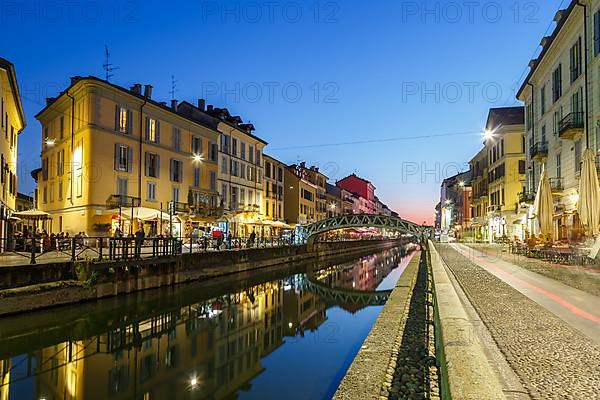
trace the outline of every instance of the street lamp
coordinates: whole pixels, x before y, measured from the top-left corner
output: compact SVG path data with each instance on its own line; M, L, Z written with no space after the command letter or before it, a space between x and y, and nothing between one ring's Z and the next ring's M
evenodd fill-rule
M494 136L494 131L486 129L483 133L483 136L486 141L492 139Z
M56 142L56 140L55 139L46 137L45 142L46 145L49 146L53 146Z
M202 162L203 160L203 156L200 154L194 154L193 157L192 156L194 162Z

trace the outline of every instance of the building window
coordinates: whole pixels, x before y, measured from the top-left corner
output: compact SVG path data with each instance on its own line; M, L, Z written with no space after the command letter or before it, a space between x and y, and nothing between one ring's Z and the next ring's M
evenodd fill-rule
M152 182L149 182L147 185L147 199L151 201L155 201L156 199L156 183Z
M245 192L246 194L245 189L240 189L240 204L243 206L245 206L246 203ZM250 204L250 201L249 202Z
M226 155L229 151L229 137L226 135L221 135L221 152L226 153Z
M245 179L246 177L246 168L244 164L242 163L240 163L240 178Z
M236 138L232 138L231 141L231 153L232 155L237 157L237 140Z
M562 64L559 64L557 68L554 71L552 76L553 94L553 102L555 102L559 100L562 95Z
M557 178L561 178L562 177L561 158L561 153L557 153L556 156L556 176Z
M147 117L146 120L146 140L155 143L160 143L160 122L153 118Z
M46 181L48 178L48 174L49 160L47 157L42 159L42 180ZM3 178L4 176L4 174L0 174L2 175ZM5 162L1 163L4 164L4 163Z
M228 162L227 157L223 156L222 159L221 167L221 171L223 174L227 174L228 170Z
M541 143L546 143L546 125L543 125L541 131Z
M540 108L541 114L543 117L546 112L546 85L544 85L540 91Z
M574 153L575 163L575 170L578 174L581 170L581 140L577 140L574 144L574 149L575 155Z
M117 105L115 113L115 129L118 133L127 134L131 134L131 111Z
M125 172L132 172L132 149L128 146L119 144L115 144L115 170Z
M283 182L283 170L280 166L278 169L278 176L277 180L280 182Z
M271 163L267 161L265 163L265 177L267 178L271 178Z
M234 210L238 209L239 204L238 199L238 188L236 187L232 187L231 190L231 208Z
M252 182L253 181L254 181L253 173L253 169L252 167L248 165L247 168L247 179Z
M64 127L65 129L64 122L64 116L61 116L60 119L60 128L59 133L60 135L60 139L63 139L64 137Z
M209 160L212 161L217 162L218 158L218 148L217 144L211 143L209 145Z
M227 194L227 186L226 184L222 184L221 191L221 195L223 202L226 202L228 197Z
M117 194L122 197L126 197L128 194L128 179L123 177L118 177L117 180Z
M254 161L254 148L253 146L249 146L248 148L249 158L249 162L253 163Z
M57 176L62 176L64 173L64 149L61 149L57 154Z
M257 165L260 165L261 163L261 151L258 149L256 149L256 159L255 161Z
M173 127L173 142L172 144L174 149L178 151L180 150L180 142L181 132L179 128L175 127Z
M170 166L170 177L171 181L181 183L183 180L183 162L179 160L173 159L171 159Z
M246 143L242 142L240 142L240 158L244 160L246 159Z
M570 52L570 73L571 83L578 79L582 72L582 51L581 53L582 45L582 40L580 36L576 43L571 47Z
M201 138L200 138L196 136L192 136L191 146L191 150L192 154L197 155L201 155L202 153L202 143Z
M214 171L210 171L210 190L211 192L215 192L216 190L216 174Z
M177 187L173 187L172 192L172 202L174 203L178 203L179 201L180 193L180 189Z
M232 163L231 175L237 177L239 174L239 168L238 170L239 165L238 161L234 160Z
M194 187L196 187L196 188L200 187L200 177L201 171L199 167L195 167L194 170Z
M159 178L160 166L160 157L158 154L146 152L145 155L145 164L146 176L155 178Z
M600 52L600 10L594 14L594 53L596 57Z

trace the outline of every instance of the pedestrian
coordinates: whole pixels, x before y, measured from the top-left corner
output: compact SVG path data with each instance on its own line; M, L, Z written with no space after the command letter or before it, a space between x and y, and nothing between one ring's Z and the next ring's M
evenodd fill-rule
M252 231L249 238L249 247L253 247L256 239L256 235L255 231Z
M140 228L135 234L135 258L140 259L141 257L141 252L143 243L145 238L145 234L143 230Z

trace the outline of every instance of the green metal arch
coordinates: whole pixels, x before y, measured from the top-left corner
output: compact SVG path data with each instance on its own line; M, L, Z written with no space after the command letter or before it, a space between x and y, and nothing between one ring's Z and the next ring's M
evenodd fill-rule
M358 227L370 227L392 229L408 235L418 236L425 232L425 227L400 218L382 215L370 214L349 214L323 220L304 226L304 238L310 245L314 240L314 238L320 234L333 230Z

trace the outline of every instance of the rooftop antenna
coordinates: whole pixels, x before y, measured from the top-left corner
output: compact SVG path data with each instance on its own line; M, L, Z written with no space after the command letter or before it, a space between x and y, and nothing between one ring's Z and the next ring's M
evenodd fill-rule
M106 44L105 47L105 63L103 64L103 68L105 71L105 77L106 81L109 81L111 77L113 77L112 71L119 69L119 67L114 67L112 63L110 63L110 53L108 48Z
M174 75L171 75L171 89L169 93L171 94L171 99L175 101L176 85L177 80L176 82Z

